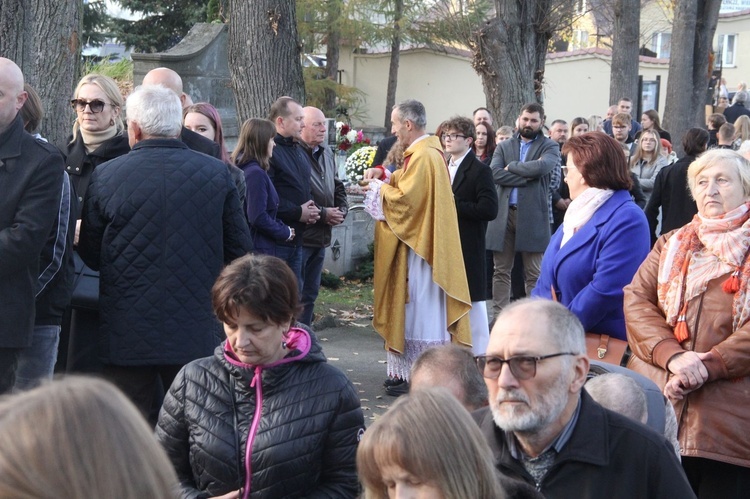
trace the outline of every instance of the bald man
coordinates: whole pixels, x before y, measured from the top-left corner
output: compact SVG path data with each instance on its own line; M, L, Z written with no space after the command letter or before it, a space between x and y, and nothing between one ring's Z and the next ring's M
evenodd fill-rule
M179 74L173 70L165 67L160 67L149 71L143 78L142 85L161 85L171 90L179 97L183 109L192 103L192 99L183 91L183 83ZM188 129L183 126L180 135L180 140L192 150L207 154L218 159L222 159L220 147L217 143L202 136Z
M0 184L2 191L0 198L0 394L8 392L15 382L15 374L21 349L31 346L35 312L35 301L40 255L57 216L61 196L64 162L58 150L45 142L39 141L24 131L24 124L18 112L27 100L23 75L19 67L10 59L0 58Z

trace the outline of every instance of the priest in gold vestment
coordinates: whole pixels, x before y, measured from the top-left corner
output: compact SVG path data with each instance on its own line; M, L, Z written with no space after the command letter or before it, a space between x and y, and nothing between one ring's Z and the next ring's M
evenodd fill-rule
M426 118L424 106L416 100L407 100L394 107L392 114L392 131L404 148L404 165L383 182L375 180L371 183L366 202L367 211L377 219L375 230L374 309L373 327L385 340L388 377L385 384L388 394L399 395L407 391L411 366L421 352L432 346L451 342L471 347L471 334L468 315L471 304L461 249L456 211L449 175L439 139L425 134Z

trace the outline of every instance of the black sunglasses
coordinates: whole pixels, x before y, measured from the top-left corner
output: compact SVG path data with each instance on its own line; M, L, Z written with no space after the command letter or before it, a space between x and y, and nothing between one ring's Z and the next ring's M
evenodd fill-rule
M88 105L92 113L99 113L103 111L104 107L107 103L99 99L88 101L81 99L71 99L71 105L76 111L80 112L84 112Z
M513 376L519 380L527 380L535 377L537 369L537 363L543 360L560 356L577 354L569 352L564 352L541 356L517 356L506 359L494 356L488 356L484 355L475 357L476 363L484 378L491 379L497 379L500 375L503 364L507 363Z

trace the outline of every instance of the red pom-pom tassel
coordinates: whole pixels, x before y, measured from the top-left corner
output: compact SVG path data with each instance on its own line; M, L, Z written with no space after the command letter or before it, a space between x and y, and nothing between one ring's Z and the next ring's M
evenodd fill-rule
M735 270L731 275L722 285L722 289L725 293L729 294L733 294L739 291L740 287L739 270Z

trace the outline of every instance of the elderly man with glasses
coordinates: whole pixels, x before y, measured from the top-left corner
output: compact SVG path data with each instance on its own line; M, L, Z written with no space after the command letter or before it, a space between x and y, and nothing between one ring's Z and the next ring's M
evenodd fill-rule
M575 315L558 303L546 300L526 299L515 302L503 310L493 329L486 355L475 357L488 387L490 406L473 414L490 444L498 470L504 474L533 485L547 498L585 497L630 498L695 497L672 448L663 436L641 424L603 408L582 390L589 369L583 328Z

